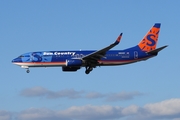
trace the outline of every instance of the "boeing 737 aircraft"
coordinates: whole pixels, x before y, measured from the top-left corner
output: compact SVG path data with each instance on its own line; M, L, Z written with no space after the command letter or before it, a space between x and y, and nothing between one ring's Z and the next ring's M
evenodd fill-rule
M123 50L109 50L119 44L120 41L122 37L122 33L120 34L114 43L104 48L99 50L73 51L47 51L31 52L23 54L16 58L12 60L12 63L22 67L23 68L27 69L27 73L31 72L30 71L29 68L32 67L62 67L62 71L76 71L83 67L85 67L85 73L88 74L95 68L98 66L106 66L121 65L128 64L144 60L146 60L155 56L157 56L158 52L167 47L167 45L156 49L156 46L158 41L158 37L160 29L160 23L156 23L145 36L140 42L139 44L133 47Z

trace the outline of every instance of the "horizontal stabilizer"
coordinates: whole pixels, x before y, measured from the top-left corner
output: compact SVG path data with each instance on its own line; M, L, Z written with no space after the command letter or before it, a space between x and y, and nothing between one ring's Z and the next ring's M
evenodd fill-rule
M168 46L168 45L161 47L151 51L147 52L147 54L157 55L159 51L160 51Z

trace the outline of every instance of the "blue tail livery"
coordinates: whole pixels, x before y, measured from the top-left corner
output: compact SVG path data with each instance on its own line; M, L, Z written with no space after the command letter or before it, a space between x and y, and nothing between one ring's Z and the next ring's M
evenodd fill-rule
M95 68L98 66L108 66L121 65L128 64L144 60L146 60L152 57L157 56L158 52L167 47L167 45L159 48L156 48L157 43L158 41L158 37L160 29L160 23L156 23L147 33L137 46L122 50L109 50L111 49L117 45L118 45L122 37L122 33L119 35L115 42L104 48L99 50L73 51L45 51L31 52L23 54L16 58L12 60L12 63L22 67L23 68L27 69L27 73L31 72L30 71L29 68L34 67L62 67L62 71L69 71L73 72L85 67L85 73L88 74Z

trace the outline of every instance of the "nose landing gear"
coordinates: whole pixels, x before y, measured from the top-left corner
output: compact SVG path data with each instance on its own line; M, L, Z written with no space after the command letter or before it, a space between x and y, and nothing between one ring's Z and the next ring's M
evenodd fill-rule
M22 66L20 67L26 69L26 72L29 73L30 72L29 67L30 66Z
M31 71L28 69L25 71L28 73Z

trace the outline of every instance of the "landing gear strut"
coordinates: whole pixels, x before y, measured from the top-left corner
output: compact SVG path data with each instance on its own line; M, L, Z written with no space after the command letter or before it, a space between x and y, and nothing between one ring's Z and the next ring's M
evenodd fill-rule
M85 73L88 74L93 70L93 67L89 66L86 66L86 68Z

